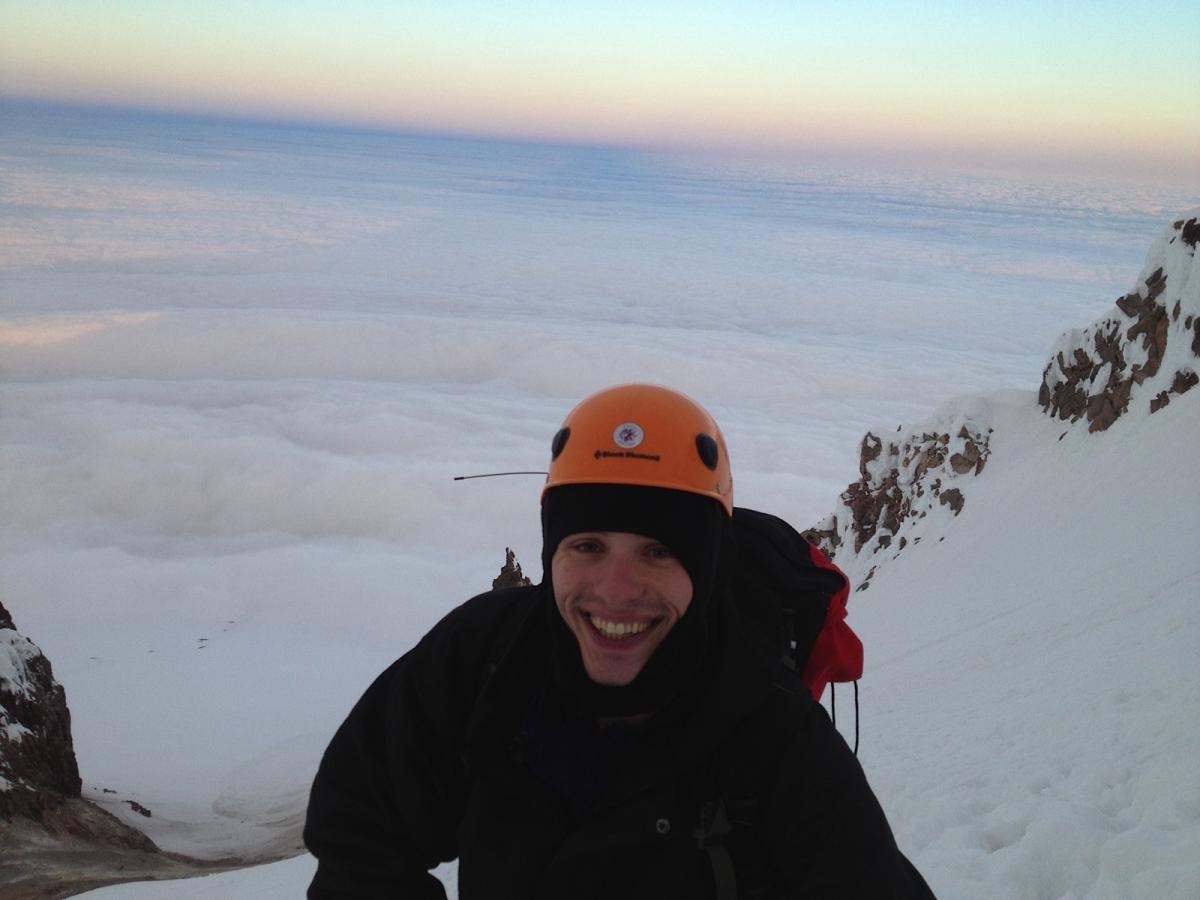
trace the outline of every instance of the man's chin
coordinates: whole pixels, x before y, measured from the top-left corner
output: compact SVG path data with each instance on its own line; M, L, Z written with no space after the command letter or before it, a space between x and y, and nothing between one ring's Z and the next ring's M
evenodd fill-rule
M585 658L584 663L585 671L593 682L600 685L610 687L625 687L634 681L644 666L644 661L637 660L605 661L590 660Z

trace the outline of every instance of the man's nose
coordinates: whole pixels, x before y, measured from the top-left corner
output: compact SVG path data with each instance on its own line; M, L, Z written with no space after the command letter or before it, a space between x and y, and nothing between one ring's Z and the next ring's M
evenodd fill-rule
M606 602L617 605L633 602L640 598L644 590L644 581L639 577L637 561L626 554L614 553L605 562L598 587L603 598Z

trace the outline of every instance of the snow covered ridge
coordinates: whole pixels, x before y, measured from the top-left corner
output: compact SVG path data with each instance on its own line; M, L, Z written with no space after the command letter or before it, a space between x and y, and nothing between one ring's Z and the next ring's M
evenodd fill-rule
M1135 289L1116 301L1116 310L1085 329L1069 331L1060 338L1045 369L1039 394L1039 402L1047 414L1075 423L1086 417L1089 432L1103 431L1131 409L1144 408L1148 415L1171 403L1171 397L1187 392L1200 381L1196 371L1200 352L1200 267L1196 252L1200 226L1197 212L1172 223L1152 245Z
M983 399L952 402L939 410L932 420L913 430L897 429L898 435L885 440L869 431L860 443L860 480L847 487L835 512L804 535L833 558L844 545L857 560L895 558L907 545L942 536L948 521L959 514L966 503L962 488L968 480L982 472L990 452L991 406ZM864 574L858 565L847 571L856 590L866 590L877 566L873 562ZM838 560L845 568L845 552Z
M1172 222L1151 246L1135 290L1117 300L1115 311L1087 328L1069 331L1060 338L1045 369L1037 400L1048 415L1075 423L1086 418L1089 432L1103 431L1132 409L1144 416L1159 410L1200 382L1200 262L1195 252L1200 236L1200 210ZM966 488L987 464L993 430L991 406L985 398L954 400L925 423L885 438L868 431L860 445L859 479L843 492L833 513L804 534L845 569L856 590L866 590L880 563L896 558L908 545L940 539L967 502Z
M33 642L17 632L8 611L0 603L0 819L17 815L40 820L47 809L66 799L80 797L81 782L74 752L64 689L54 679L49 662Z

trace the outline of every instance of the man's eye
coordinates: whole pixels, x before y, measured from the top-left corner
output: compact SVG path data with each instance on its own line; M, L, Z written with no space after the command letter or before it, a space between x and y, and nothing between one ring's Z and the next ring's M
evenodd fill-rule
M592 540L581 540L572 545L576 551L584 553L594 553L601 552L603 548L600 542Z
M646 551L651 558L658 559L670 559L675 557L670 549L664 545L656 544L648 547Z

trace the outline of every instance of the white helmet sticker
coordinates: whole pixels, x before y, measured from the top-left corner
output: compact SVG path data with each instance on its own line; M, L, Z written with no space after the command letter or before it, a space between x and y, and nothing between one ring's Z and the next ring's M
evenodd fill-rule
M627 422L618 426L613 433L613 440L617 446L627 450L638 447L644 439L644 431L637 423Z

